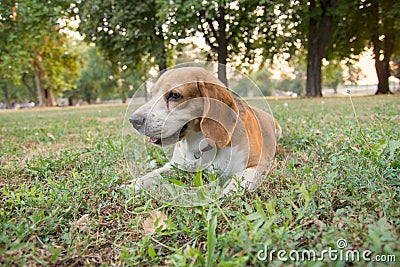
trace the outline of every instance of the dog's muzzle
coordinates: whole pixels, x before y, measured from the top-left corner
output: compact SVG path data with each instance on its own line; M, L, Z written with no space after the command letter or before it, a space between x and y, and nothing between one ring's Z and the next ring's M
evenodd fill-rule
M162 145L164 144L166 145L175 143L179 141L185 136L187 128L188 128L188 122L184 125L172 135L167 137L159 136L153 136L153 134L146 130L146 119L147 118L142 115L137 114L133 114L129 119L130 122L135 129L141 134L149 137L147 141L154 144L158 145Z
M144 116L137 114L133 114L129 119L130 122L135 129L139 131L145 123L146 119Z

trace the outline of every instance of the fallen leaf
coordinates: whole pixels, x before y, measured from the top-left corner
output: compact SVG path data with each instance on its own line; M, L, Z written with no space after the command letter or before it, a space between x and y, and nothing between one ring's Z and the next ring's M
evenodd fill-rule
M150 218L148 218L144 220L143 219L142 224L143 228L146 234L153 234L155 232L154 221Z
M85 225L86 225L87 221L88 223L89 218L89 214L84 214L75 224L79 227L81 227Z
M53 134L48 132L47 135L47 137L52 138L50 139L55 140L55 138Z
M162 231L163 230L167 228L166 220L167 222L167 217L163 212L155 210L156 211L150 211L149 213L151 217L144 220L142 222L143 229L144 229L146 234L153 234L156 230L156 229L161 227Z

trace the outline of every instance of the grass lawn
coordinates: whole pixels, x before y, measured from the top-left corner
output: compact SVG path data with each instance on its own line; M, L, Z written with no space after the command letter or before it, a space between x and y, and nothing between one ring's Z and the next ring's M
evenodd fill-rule
M358 120L354 116L350 98L269 100L270 105L284 132L274 167L259 189L253 193L241 192L203 207L185 208L159 202L148 196L119 189L121 185L130 179L123 152L122 125L126 106L98 106L44 110L0 111L0 266L40 265L67 266L75 265L198 266L265 266L293 265L312 266L366 266L363 255L370 259L369 266L381 265L398 266L400 259L400 194L400 95L390 96L353 98ZM163 159L157 156L158 148L138 142L138 151L148 151L137 164L143 167L163 164ZM167 216L166 225L157 220L155 225L160 225L152 235L146 235L143 226L155 209ZM324 251L337 250L337 260L325 253L324 260L295 261L296 252L314 251L319 255ZM360 260L342 256L359 253Z

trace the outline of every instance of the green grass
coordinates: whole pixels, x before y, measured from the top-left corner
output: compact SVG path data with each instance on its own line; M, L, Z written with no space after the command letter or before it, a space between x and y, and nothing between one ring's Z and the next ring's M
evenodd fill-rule
M131 178L123 155L122 124L126 106L97 106L78 108L0 112L0 161L0 265L47 265L60 266L81 265L96 266L100 265L245 266L264 266L268 262L257 259L257 253L266 247L270 250L317 250L336 249L336 241L341 238L348 241L347 249L362 251L371 250L373 259L376 255L395 255L398 263L400 259L399 227L400 223L399 195L400 175L400 95L376 97L358 97L353 99L359 124L355 118L349 98L268 100L284 131L274 167L259 189L252 193L242 191L204 207L182 208L160 202L142 194L134 195L131 191L118 188ZM159 149L138 141L138 151L149 151L143 155L139 153L137 165L144 172L165 161ZM168 216L167 228L146 236L141 223L152 210L160 210ZM365 266L367 262L316 261L306 262L280 261L275 254L270 266L288 264L314 266L343 266L349 264ZM370 262L369 266L393 265L397 263L379 263ZM87 213L88 221L83 225L77 221ZM249 101L256 105L259 101Z

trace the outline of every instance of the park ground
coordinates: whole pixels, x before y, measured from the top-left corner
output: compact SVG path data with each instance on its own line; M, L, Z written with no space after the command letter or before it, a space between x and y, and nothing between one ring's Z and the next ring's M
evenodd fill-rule
M272 267L284 264L315 266L365 266L367 261L353 259L332 261L328 259L305 262L277 258L275 253L270 259L261 259L259 252L264 249L292 251L338 249L338 239L347 241L346 251L372 251L370 266L396 266L400 260L399 228L400 224L399 198L400 188L400 95L385 96L353 97L355 112L349 97L314 99L268 99L269 103L284 132L273 169L258 190L251 193L242 191L203 207L182 208L160 202L146 195L134 195L130 190L121 190L120 186L130 179L123 152L122 127L126 106L94 106L75 108L40 109L0 112L0 228L0 265L7 266L35 265L68 266L134 265L139 266L265 266L269 260ZM156 210L168 219L164 224L156 220L157 229L149 236L142 225ZM165 161L155 147L150 145L140 164L160 165ZM138 141L138 148L149 145ZM378 257L387 261L377 263ZM250 100L254 105L260 100Z

